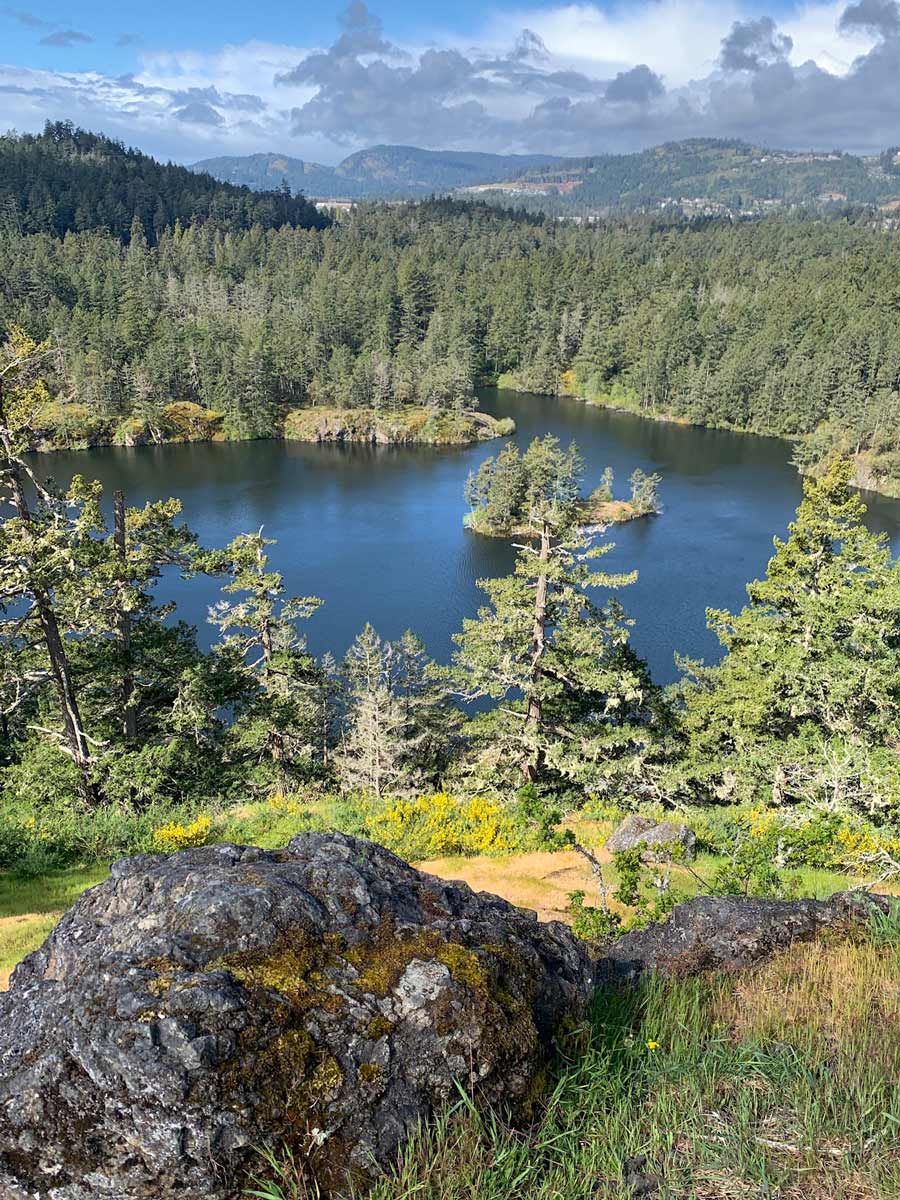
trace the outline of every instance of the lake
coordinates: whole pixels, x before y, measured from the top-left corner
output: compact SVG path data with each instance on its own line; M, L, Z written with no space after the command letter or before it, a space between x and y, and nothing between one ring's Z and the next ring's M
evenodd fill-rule
M447 661L463 617L474 614L482 598L476 580L508 572L516 553L509 544L463 530L463 487L468 473L503 444L499 440L465 448L328 446L276 441L109 449L33 456L39 472L66 484L75 472L102 480L107 489L124 488L129 504L175 495L183 501L185 518L205 545L223 545L238 533L262 529L279 544L271 549L270 567L282 572L290 594L319 596L325 604L304 626L311 649L340 657L366 620L389 639L413 628L436 659ZM482 406L493 415L514 417L520 447L546 432L577 442L587 465L586 485L592 489L606 464L614 468L616 495L628 496L627 476L637 467L662 474L662 515L611 528L607 535L616 548L601 561L604 571L639 571L638 582L619 594L634 621L633 644L648 660L656 680L665 684L675 678L674 652L716 660L719 647L705 625L705 608L742 606L747 582L764 572L775 534L783 535L801 496L801 480L790 464L791 446L784 441L656 422L560 399L490 389L482 393ZM177 601L179 615L199 625L207 643L214 631L205 624L207 607L220 596L215 580L184 581L170 573L159 586L160 599ZM867 494L870 527L888 532L896 549L900 542L900 501Z

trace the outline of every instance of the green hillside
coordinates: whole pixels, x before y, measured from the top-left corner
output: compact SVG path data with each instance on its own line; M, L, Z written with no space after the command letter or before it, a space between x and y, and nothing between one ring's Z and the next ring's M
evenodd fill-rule
M283 226L324 227L328 219L305 200L278 190L255 192L173 164L164 164L113 139L79 129L67 122L48 123L40 135L0 135L0 212L5 223L25 234L38 233L64 234L105 228L118 238L128 238L135 217L139 220L149 241L153 244L165 229L207 221L229 231L242 231L257 225L271 229Z
M559 161L550 168L531 168L486 197L511 199L552 212L577 213L616 208L635 209L680 206L691 212L715 212L717 204L731 211L758 211L777 205L879 204L900 197L900 177L893 150L871 159L838 152L801 152L773 150L737 141L696 139L667 144L635 154L603 155Z

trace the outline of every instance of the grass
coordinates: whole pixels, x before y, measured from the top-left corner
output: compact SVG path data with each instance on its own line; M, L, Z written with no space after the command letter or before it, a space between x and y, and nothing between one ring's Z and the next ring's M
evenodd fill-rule
M568 919L569 895L581 889L586 893L586 903L595 906L600 902L587 862L574 851L525 853L502 858L470 857L439 858L416 865L443 878L465 881L474 889L491 891L520 906L534 909L542 919ZM789 872L796 882L796 894L804 897L825 898L860 884L860 879L835 871L805 867ZM700 879L709 881L724 861L722 857L710 854L699 854L690 869L675 863L672 872L672 887L683 900L693 897L701 891ZM583 845L601 847L612 826L588 828L589 822L579 822L577 836ZM603 866L605 880L611 893L618 887L619 877L611 855L601 850L594 850ZM626 917L631 912L613 899L610 906Z
M642 1193L631 1184L653 1184L660 1200L883 1200L900 1195L900 1092L895 1085L900 1069L900 948L867 942L799 945L754 972L741 976L652 982L633 994L604 993L597 996L587 1047L565 1065L539 1124L524 1133L509 1129L497 1115L480 1116L466 1099L408 1145L395 1174L377 1184L369 1200L533 1200L608 1200ZM645 1155L644 1165L625 1183L626 1162Z
M85 889L101 881L108 874L105 868L95 866L87 868L73 868L51 872L44 876L23 880L0 871L0 989L5 988L12 969L26 955L41 944L51 931L62 914Z

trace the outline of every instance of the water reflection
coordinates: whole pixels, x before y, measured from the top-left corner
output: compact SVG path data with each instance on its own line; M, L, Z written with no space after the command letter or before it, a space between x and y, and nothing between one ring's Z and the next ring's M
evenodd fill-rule
M508 571L515 553L506 543L469 534L462 528L463 486L467 473L500 447L498 442L466 448L321 447L297 443L248 443L116 449L37 456L39 470L64 482L77 472L99 478L108 488L123 487L131 504L171 494L182 498L186 518L207 545L223 544L238 532L262 528L279 542L273 559L294 594L319 594L326 603L307 625L311 648L340 655L367 619L388 638L413 627L436 657L446 661L452 649L451 636L482 601L476 580ZM627 476L637 467L662 474L663 516L616 528L610 535L617 547L601 564L608 570L639 569L639 581L622 596L635 621L634 642L661 682L674 679L673 651L712 659L718 646L705 627L705 607L735 607L743 603L745 582L764 571L775 534L783 534L801 495L800 481L790 463L790 446L782 441L654 422L589 407L577 401L492 391L484 394L484 406L493 413L515 417L520 445L547 431L580 444L592 486L606 465L614 468L618 493L627 493ZM180 614L204 628L207 608L219 595L215 580L184 582L173 573L162 583L164 598L177 600ZM900 502L869 496L871 526L900 539Z

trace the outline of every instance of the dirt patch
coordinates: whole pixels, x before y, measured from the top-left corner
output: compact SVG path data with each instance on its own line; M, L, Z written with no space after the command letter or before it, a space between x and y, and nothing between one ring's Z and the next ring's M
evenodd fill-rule
M478 858L469 859L449 858L431 860L414 864L420 869L448 880L465 882L476 891L489 891L518 906L534 910L542 920L568 920L569 893L582 889L592 898L595 890L588 865L575 851L539 851L500 859ZM603 851L596 851L601 862L610 862L610 855Z

